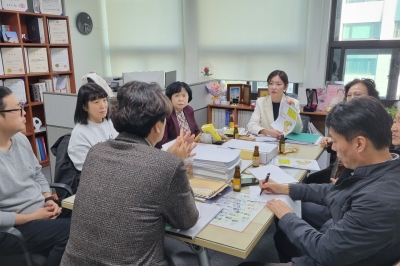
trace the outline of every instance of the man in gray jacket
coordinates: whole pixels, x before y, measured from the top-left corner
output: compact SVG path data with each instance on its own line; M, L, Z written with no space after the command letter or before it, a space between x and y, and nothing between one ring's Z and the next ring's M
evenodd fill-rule
M26 121L24 107L12 93L10 89L0 86L0 227L16 227L23 235L31 252L49 252L47 265L59 266L69 236L70 218L56 219L61 212L61 208L54 202L54 198L51 196L49 184L41 171L41 167L35 155L27 138L20 132L25 129ZM23 253L17 241L11 235L0 234L0 264L4 266L1 256L5 255Z
M400 164L399 155L389 153L392 120L379 101L371 98L362 97L347 103L340 103L331 110L327 116L326 123L333 141L333 148L346 168L355 169L351 176L339 179L335 184L295 184L285 185L277 184L271 180L266 183L260 181L260 186L268 193L289 195L292 199L317 203L328 207L331 217L318 231L297 216L293 212L286 204L279 200L270 200L267 205L274 214L280 219L279 226L296 248L301 251L302 256L292 258L292 262L297 265L393 265L400 257Z

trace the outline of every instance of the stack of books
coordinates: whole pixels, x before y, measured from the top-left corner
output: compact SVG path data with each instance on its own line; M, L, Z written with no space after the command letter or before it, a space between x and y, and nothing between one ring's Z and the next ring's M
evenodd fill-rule
M196 177L204 178L223 181L230 181L233 177L236 165L241 165L240 152L239 150L216 148L212 146L204 145L199 145L192 151L196 154L193 159L193 175Z

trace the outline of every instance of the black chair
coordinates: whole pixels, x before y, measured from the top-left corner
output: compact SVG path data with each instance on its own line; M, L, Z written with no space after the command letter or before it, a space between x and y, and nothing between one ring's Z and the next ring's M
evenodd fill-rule
M0 234L7 234L13 237L18 243L21 247L23 254L8 255L0 256L0 266L42 266L46 265L47 258L48 254L46 252L36 253L32 253L28 250L26 242L22 234L17 228L13 227L0 227ZM60 183L52 183L48 185L52 188L60 188L66 191L68 196L72 196L72 189L68 185ZM62 198L60 199L58 203L60 206Z

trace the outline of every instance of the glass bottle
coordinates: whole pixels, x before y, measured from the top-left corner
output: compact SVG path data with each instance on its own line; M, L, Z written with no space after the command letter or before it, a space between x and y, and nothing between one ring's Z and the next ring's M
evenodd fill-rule
M234 126L234 118L232 114L231 113L229 120L229 128L233 128Z
M242 191L241 190L241 179L240 166L238 165L235 166L235 171L232 182L233 186L233 191L238 192Z
M233 133L233 137L234 139L238 139L238 132L239 134L238 129L238 125L235 125L234 128Z
M279 145L279 154L285 154L285 138L283 134L280 136Z
M259 167L259 146L255 146L252 159L252 166L255 167Z

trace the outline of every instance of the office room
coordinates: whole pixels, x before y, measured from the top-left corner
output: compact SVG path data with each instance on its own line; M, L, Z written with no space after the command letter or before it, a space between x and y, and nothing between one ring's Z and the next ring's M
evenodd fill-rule
M399 179L398 102L400 94L400 0L34 0L0 0L1 49L0 84L0 199L0 265L266 265L395 265L400 259L399 207L392 204L398 200Z

